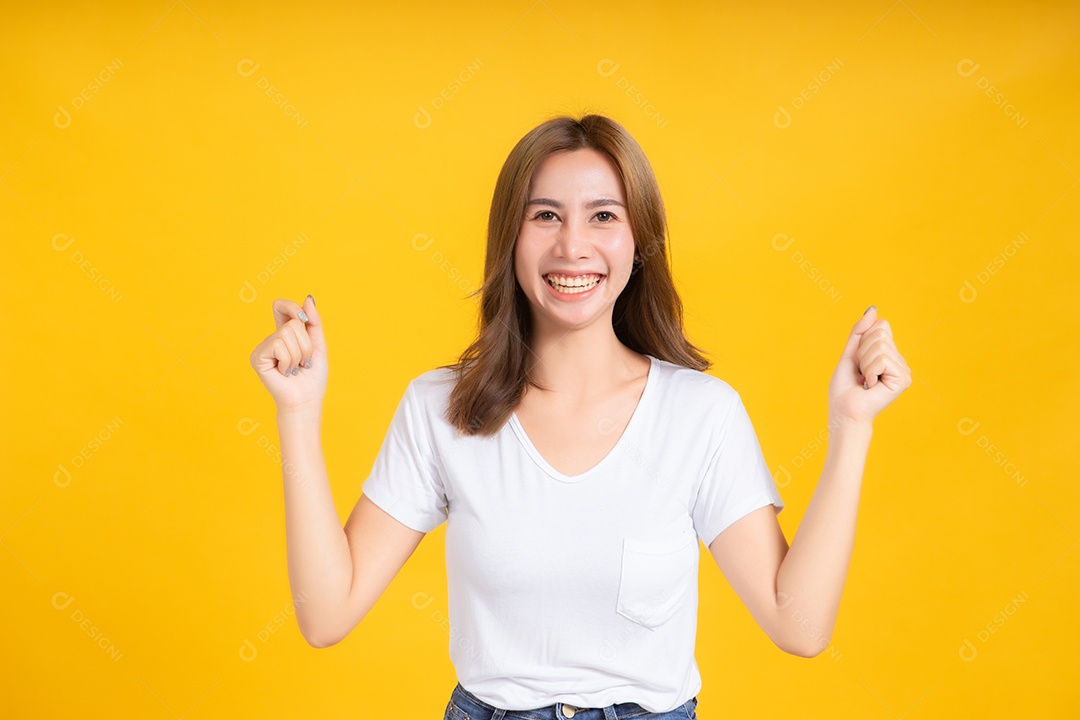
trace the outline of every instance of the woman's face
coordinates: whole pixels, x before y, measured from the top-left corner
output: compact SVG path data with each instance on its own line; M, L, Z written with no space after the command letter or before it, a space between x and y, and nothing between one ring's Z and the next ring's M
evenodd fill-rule
M628 282L635 251L626 205L624 189L616 167L606 155L590 148L556 153L545 158L537 168L532 179L525 215L515 246L515 272L517 280L530 302L534 326L550 324L567 329L584 327L600 320L610 325L615 301Z

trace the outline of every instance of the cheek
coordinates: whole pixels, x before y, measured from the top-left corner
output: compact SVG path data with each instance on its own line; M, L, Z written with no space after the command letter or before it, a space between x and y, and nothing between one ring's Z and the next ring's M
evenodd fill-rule
M616 296L621 294L630 281L633 259L636 248L630 229L625 229L612 237L609 246L609 256L611 260L613 277L609 277L610 284L609 292Z
M535 264L531 258L528 246L523 237L519 236L515 244L514 255L514 273L519 285L522 284L522 279L530 274L530 266Z
M605 252L611 257L613 262L631 262L636 249L634 240L632 234L629 229L620 229L616 232L613 232L604 238L604 244Z
M516 281L519 286L523 285L522 281L523 275L521 264L519 260L519 256L516 256L514 266L514 276Z

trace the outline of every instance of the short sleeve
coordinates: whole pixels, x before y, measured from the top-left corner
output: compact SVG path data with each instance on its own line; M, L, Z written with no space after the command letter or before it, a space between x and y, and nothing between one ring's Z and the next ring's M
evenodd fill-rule
M426 533L438 527L446 518L447 499L434 458L435 454L431 445L430 425L417 394L416 381L411 381L394 414L371 471L362 486L362 493L398 521L415 530Z
M697 534L707 547L726 528L752 511L770 504L774 505L778 514L784 506L774 479L765 462L761 448L749 417L740 397L736 396L725 418L718 445L707 467L692 509L692 517Z

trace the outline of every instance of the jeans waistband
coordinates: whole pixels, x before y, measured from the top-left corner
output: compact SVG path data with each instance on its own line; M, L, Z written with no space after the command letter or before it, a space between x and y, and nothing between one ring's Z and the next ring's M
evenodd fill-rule
M628 720L696 720L697 697L692 698L680 706L668 712L652 713L636 703L619 703L600 708L584 708L564 703L559 703L539 708L524 710L509 710L493 706L479 699L458 683L453 691L444 716L444 720Z

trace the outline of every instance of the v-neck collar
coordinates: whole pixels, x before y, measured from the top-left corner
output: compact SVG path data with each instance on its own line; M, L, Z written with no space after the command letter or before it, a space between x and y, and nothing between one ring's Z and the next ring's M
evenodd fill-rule
M656 377L658 361L655 357L646 354L650 361L650 367L642 393L628 422L617 442L602 459L590 468L575 475L567 475L554 468L540 453L526 433L515 412L511 414L509 424L522 445L538 466L553 478L565 483L575 483L586 479L599 471L612 461L612 457L624 441L630 438L632 433L640 422L638 418L646 412L644 407L651 397L653 386L658 382Z

